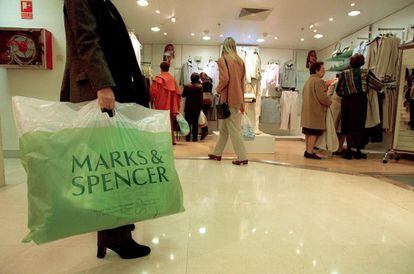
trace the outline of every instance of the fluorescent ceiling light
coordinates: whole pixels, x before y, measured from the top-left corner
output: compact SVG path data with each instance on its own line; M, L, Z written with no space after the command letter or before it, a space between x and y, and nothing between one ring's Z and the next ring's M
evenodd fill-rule
M317 34L313 36L315 37L313 38L320 39L324 37L323 34Z
M354 17L352 16L358 16L361 12L357 10L353 11L352 11L348 13L348 16Z
M211 39L211 37L207 35L205 35L205 37L204 35L202 39L206 41L212 40Z
M158 27L151 27L151 31L155 32L159 32L160 30L160 28Z
M145 7L149 5L148 1L146 0L138 0L137 3L139 6Z
M260 38L256 40L257 42L262 43L266 40L262 38Z

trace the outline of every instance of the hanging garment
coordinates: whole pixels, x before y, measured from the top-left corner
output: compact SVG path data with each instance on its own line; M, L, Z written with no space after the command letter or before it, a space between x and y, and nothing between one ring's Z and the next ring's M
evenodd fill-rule
M262 94L263 96L270 97L277 96L277 94L276 90L279 85L279 65L277 64L270 64L266 66L261 82L261 86Z
M261 61L260 57L258 53L255 49L251 49L246 52L245 67L246 65L246 79L247 83L251 83L252 79L261 79Z
M137 62L141 67L141 50L142 46L140 42L137 38L135 34L131 32L130 31L129 35L133 46L137 61Z
M187 84L191 83L191 77L192 73L198 73L199 71L197 65L192 62L187 61L182 67L181 75L180 80L180 86L183 86Z
M298 128L298 114L297 116L298 110L297 111L298 105L298 101L299 93L295 91L283 91L282 96L280 101L281 107L281 124L280 129L285 130L294 130Z
M261 123L266 123L273 124L280 123L281 121L281 116L280 99L266 98L262 100L261 107L261 115L260 119Z
M378 37L373 41L369 45L369 53L368 57L367 64L368 69L373 70L374 74L382 81L387 82L391 82L396 80L398 73L399 48L401 41L398 37L392 36L388 36Z
M337 151L339 147L339 142L334 123L332 112L328 109L326 116L326 129L322 135L318 138L315 146L323 150L333 152Z
M212 86L212 91L214 95L217 94L216 89L218 85L219 81L219 68L217 62L213 61L210 61L204 66L203 71L204 72L212 79L212 83L213 87Z
M297 74L295 65L291 61L287 61L289 62L284 63L280 71L280 79L281 83L280 84L282 88L287 89L295 89L297 86Z
M372 71L362 70L361 74L361 78L363 90L367 93L367 114L365 126L367 128L373 128L381 123L380 112L379 106L378 93L383 87L382 82L376 77Z

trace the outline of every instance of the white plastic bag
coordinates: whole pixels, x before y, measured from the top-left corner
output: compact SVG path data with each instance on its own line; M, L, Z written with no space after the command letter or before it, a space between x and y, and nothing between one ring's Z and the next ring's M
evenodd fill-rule
M245 141L253 141L255 138L255 132L250 120L248 117L246 113L242 115L242 136Z
M317 141L316 146L316 147L321 148L320 149L328 151L333 152L337 151L339 147L339 143L334 122L332 113L330 109L328 109L326 115L326 129L321 137L320 135Z
M200 128L206 127L207 125L207 118L204 113L203 111L200 111L199 119L198 120L198 124Z
M97 100L79 104L56 102L20 97L13 97L13 109L19 136L22 163L27 173L28 205L29 212L28 225L30 232L23 242L33 241L38 244L44 243L79 234L113 228L141 221L182 212L184 209L182 205L183 198L179 178L175 168L171 135L170 116L169 111L152 110L135 104L115 104L115 114L112 118L101 112Z
M189 134L190 132L190 128L188 122L187 122L182 114L178 114L176 117L176 119L180 129L180 134L183 136L185 136Z

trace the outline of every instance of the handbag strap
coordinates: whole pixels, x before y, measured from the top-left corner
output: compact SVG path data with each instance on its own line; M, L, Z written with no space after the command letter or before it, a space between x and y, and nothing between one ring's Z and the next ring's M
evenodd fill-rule
M228 76L229 80L226 87L227 89L226 103L228 104L229 91L228 86L229 88L230 79L230 75L228 63L225 57L223 55L223 58L225 62L226 67L228 72Z

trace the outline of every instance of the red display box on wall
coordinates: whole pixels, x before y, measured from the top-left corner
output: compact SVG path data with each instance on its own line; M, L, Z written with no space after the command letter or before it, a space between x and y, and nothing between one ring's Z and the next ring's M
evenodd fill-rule
M53 68L52 41L52 34L45 29L37 28L0 28L0 67L14 69L47 69L51 70Z

